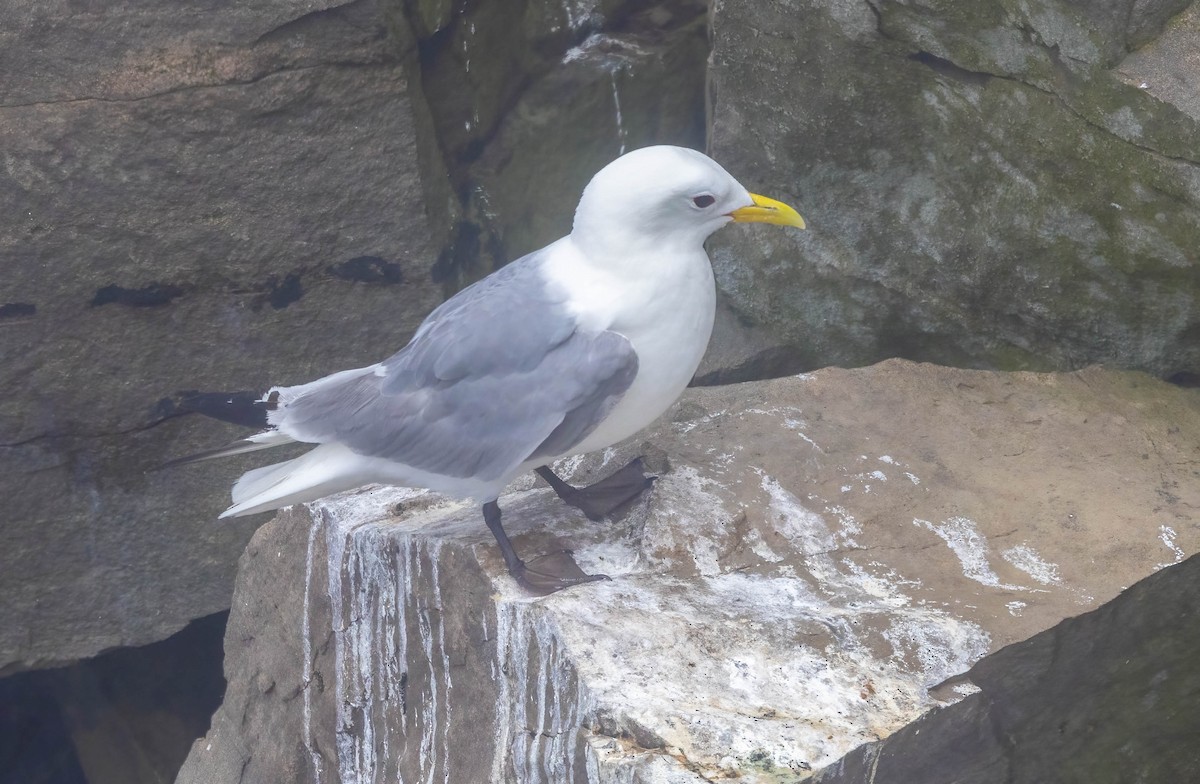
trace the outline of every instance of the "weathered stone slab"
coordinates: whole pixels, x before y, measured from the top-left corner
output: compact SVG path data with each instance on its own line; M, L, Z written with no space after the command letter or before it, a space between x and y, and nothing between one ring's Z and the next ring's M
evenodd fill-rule
M285 512L261 529L243 557L226 642L228 694L208 736L195 744L180 782L422 780L695 782L732 775L761 782L798 779L974 690L970 684L929 690L995 651L1108 601L1137 580L1200 549L1200 395L1135 374L1092 369L1067 375L965 371L894 361L868 368L692 391L642 439L558 467L579 481L645 452L661 474L651 493L616 521L593 523L564 508L548 490L525 485L500 500L517 548L526 555L569 546L585 570L606 572L614 579L537 599L522 595L508 578L476 508L413 491L370 488Z
M148 643L228 606L236 557L253 531L254 522L215 523L237 465L147 474L164 460L219 443L239 431L195 426L173 406L180 389L243 390L302 381L380 357L400 347L440 296L429 275L437 255L414 149L414 120L399 59L371 2L329 10L293 3L231 9L229 19L212 10L125 4L75 13L63 8L14 4L0 59L27 57L27 68L8 68L0 96L0 367L0 488L7 545L0 554L0 671L72 661L112 647ZM83 38L95 38L96 48L71 49Z
M1143 579L1109 603L987 657L974 666L965 677L982 689L954 706L931 713L883 741L862 747L815 777L822 784L851 784L869 780L877 784L938 784L967 781L1036 784L1047 781L1092 784L1138 781L1192 781L1200 774L1200 752L1193 740L1200 734L1200 663L1195 654L1200 641L1200 626L1192 622L1200 610L1200 558L1192 557Z

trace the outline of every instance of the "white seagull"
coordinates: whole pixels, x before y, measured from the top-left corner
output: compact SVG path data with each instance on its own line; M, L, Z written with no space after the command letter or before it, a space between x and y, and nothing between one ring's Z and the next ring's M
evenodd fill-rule
M712 159L696 151L669 145L633 150L600 170L585 188L569 235L504 267L453 296L429 314L406 347L376 365L339 372L302 385L272 388L253 405L267 429L229 446L174 462L188 462L300 442L318 445L300 457L246 472L232 487L233 504L220 517L247 515L312 500L371 483L418 487L483 503L483 518L497 540L510 574L526 589L543 594L604 576L585 574L565 552L522 562L502 528L497 498L506 484L533 469L566 501L596 520L637 495L650 484L639 459L590 487L576 489L556 477L547 466L559 458L604 448L631 436L659 417L680 395L694 375L709 342L715 311L715 279L703 244L708 236L729 222L758 222L805 228L803 218L788 205L749 192ZM200 411L225 419L219 411Z

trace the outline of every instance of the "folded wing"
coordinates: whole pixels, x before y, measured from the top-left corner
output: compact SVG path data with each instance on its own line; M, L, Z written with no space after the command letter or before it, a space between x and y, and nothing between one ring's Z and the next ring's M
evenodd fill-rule
M303 386L279 389L278 407L268 417L278 431L298 441L342 445L356 454L403 464L424 473L487 482L508 480L514 470L531 458L567 453L600 423L630 385L637 371L637 356L627 338L615 332L586 333L579 329L563 301L548 290L537 271L538 257L534 255L514 263L460 293L432 313L407 347L378 365L340 373Z

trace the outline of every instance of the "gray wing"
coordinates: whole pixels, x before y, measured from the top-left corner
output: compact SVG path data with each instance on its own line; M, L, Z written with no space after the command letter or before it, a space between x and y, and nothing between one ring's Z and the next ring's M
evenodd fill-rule
M632 383L637 371L637 357L627 338L615 332L580 333L562 300L547 290L537 270L540 251L511 264L459 293L432 312L407 347L374 368L314 383L310 392L298 387L294 398L284 398L279 427L300 440L322 443L336 440L361 454L389 459L435 474L497 480L531 457L563 454L593 431Z

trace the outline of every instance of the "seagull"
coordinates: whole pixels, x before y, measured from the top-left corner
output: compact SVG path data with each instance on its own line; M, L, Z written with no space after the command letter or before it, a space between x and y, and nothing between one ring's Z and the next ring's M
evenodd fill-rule
M704 241L730 222L755 222L805 228L804 219L789 205L748 191L715 161L694 149L654 145L629 152L601 169L584 189L568 235L505 266L456 294L431 312L404 348L378 364L338 372L305 384L273 387L251 403L218 393L200 393L210 403L193 409L230 421L257 422L266 429L228 446L177 460L173 464L244 453L300 441L317 446L298 458L248 471L232 486L232 504L220 517L249 515L309 501L368 484L420 487L481 503L484 522L495 537L509 574L528 592L543 594L606 577L583 572L566 551L523 562L505 533L497 500L504 487L526 471L536 471L565 502L597 520L635 498L652 483L639 458L592 486L574 488L548 467L560 458L601 449L630 437L658 418L683 393L705 353L715 316L715 282ZM231 409L224 415L211 404L216 401Z

